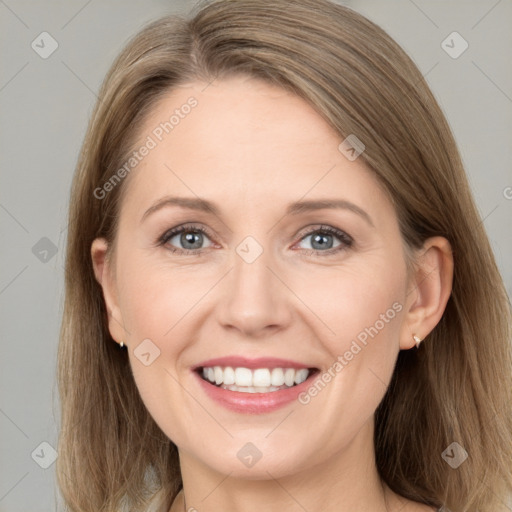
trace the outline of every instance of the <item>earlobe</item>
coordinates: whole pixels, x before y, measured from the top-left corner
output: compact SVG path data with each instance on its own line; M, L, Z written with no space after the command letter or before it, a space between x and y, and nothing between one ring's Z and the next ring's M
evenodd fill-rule
M94 272L96 279L101 286L103 291L103 295L108 316L109 328L110 333L114 340L120 342L126 338L126 334L121 313L117 301L117 292L114 279L112 277L107 258L108 242L103 238L96 238L91 245L91 255Z
M400 338L400 349L409 349L415 346L414 336L422 340L433 330L440 320L444 312L452 290L453 272L453 256L450 244L444 237L437 236L427 239L416 262L416 271L410 283L406 301L406 316L403 323Z

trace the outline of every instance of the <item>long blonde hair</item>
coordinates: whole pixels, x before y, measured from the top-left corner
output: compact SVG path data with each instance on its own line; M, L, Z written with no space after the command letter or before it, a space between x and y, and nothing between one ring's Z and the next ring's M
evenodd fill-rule
M165 511L182 486L177 449L156 424L142 403L131 372L127 355L110 337L101 286L95 280L90 254L91 242L98 236L114 242L123 182L99 200L95 192L121 167L135 140L134 126L140 125L156 102L178 84L196 80L210 81L236 74L246 74L276 84L304 98L343 138L353 133L367 146L362 156L389 195L395 207L404 243L408 248L419 248L428 237L442 235L451 243L455 265L452 293L441 321L418 350L400 351L389 388L375 415L375 449L378 472L390 489L407 498L433 506L445 505L453 512L495 512L507 509L504 504L512 490L512 388L511 307L484 228L474 203L456 144L441 109L414 63L382 29L351 9L323 0L217 0L200 7L187 19L169 15L150 24L130 41L106 75L83 145L71 191L65 277L65 303L58 357L58 378L62 418L57 465L58 482L68 511L115 512L125 506L132 512L145 510L152 495L160 489ZM441 455L455 441L467 451L468 459L454 470Z

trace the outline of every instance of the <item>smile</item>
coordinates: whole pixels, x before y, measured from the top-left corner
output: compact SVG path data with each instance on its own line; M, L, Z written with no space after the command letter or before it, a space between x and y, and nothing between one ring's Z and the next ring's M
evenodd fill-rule
M273 392L293 387L305 381L314 369L303 368L299 369L291 368L260 368L252 370L248 368L242 367L233 368L229 366L225 367L218 366L210 367L203 367L201 372L202 378L213 384L227 390L240 392L253 393L264 393Z
M320 372L319 368L308 367L304 364L290 360L273 358L267 358L249 359L237 356L231 356L204 361L191 369L200 388L200 392L217 404L231 411L242 414L259 414L271 412L291 404L297 400L300 393L304 391L311 385L313 380Z

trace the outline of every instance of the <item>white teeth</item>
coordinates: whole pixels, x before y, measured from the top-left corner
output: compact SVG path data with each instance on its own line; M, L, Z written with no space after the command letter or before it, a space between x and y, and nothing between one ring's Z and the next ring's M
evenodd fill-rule
M215 366L216 367L204 367L202 373L203 377L210 382L227 389L245 392L263 392L274 391L299 384L305 381L309 374L309 369L279 368L268 369L266 368L261 368L253 370L247 368L241 367L236 368Z
M269 387L271 383L270 372L268 369L257 369L253 371L252 382L253 386L265 387Z
M295 370L290 368L289 368L284 372L284 376L285 384L290 387L294 385L295 374Z
M217 366L214 368L215 383L218 385L222 383L223 381L223 372L221 368Z
M284 373L282 369L280 368L275 368L272 370L271 381L272 386L282 386L284 383Z
M235 384L235 373L232 367L226 367L224 370L223 383L226 385L231 385Z
M309 372L307 369L301 369L297 371L296 371L294 380L295 384L299 384L303 382L307 379Z
M287 389L288 387L283 385L278 387L273 386L265 387L256 387L252 386L246 387L239 387L235 385L222 385L221 387L228 390L233 391L243 392L250 393L264 393L277 391L283 389Z
M250 369L244 368L236 368L235 371L235 384L238 386L251 386L253 383L252 372Z

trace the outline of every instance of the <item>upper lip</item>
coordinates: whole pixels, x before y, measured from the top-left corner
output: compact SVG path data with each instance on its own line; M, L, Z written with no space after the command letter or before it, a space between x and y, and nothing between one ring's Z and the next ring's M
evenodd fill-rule
M312 366L295 361L287 359L268 357L263 357L251 359L239 356L226 356L207 360L200 363L193 367L193 371L203 367L212 367L216 366L225 367L242 367L251 369L266 368L293 368L297 369L308 368L306 369L313 368Z

